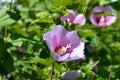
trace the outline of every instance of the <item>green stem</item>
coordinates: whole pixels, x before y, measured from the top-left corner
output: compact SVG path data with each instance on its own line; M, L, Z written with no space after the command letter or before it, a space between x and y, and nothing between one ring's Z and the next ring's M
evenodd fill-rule
M51 72L50 76L50 80L52 80L54 71L54 65L56 64L53 63Z
M10 7L10 12L12 10L12 6L13 0L11 0Z
M112 68L109 74L108 80L111 80L112 74Z
M5 34L4 41L7 42L7 27L5 27Z
M49 9L49 7L46 0L44 0L44 3L47 9L48 11Z
M85 15L90 3L91 3L91 0L88 0L87 3L87 4L83 13Z

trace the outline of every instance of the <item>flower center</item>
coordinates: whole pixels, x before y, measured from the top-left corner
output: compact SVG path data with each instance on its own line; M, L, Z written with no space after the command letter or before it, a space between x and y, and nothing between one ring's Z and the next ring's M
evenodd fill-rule
M104 22L105 20L104 16L101 16L100 22Z
M65 47L61 46L63 47L57 47L55 50L55 52L59 54L61 56L65 54L66 54L68 48L71 48L71 44L67 44L67 46Z

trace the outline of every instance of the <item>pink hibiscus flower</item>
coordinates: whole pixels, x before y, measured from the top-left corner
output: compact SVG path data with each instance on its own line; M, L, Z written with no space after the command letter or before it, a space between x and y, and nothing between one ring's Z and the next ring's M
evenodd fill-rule
M115 12L112 7L109 6L104 6L104 7L98 7L99 6L93 8L92 13L96 14L96 13L101 13L106 11L106 12L109 12L111 15L110 16L105 16L105 15L92 15L92 16L90 16L90 20L92 24L96 25L97 26L103 27L103 26L108 26L114 23L116 21L116 16L114 15L113 15ZM111 16L112 15L112 16Z
M84 15L82 14L78 14L72 10L68 10L68 15L66 16L62 16L61 19L63 21L68 21L70 25L73 24L77 24L84 25L86 21L86 19Z
M43 37L47 44L51 52L54 59L58 61L68 61L80 59L84 59L85 58L84 51L84 43L79 37L77 34L77 30L68 32L62 25L57 25L52 31L48 32L47 33L43 35Z

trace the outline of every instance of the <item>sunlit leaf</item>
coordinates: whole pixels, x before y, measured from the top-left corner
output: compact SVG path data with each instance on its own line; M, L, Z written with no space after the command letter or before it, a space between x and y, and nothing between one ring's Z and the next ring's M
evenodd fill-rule
M102 6L109 3L111 1L109 0L100 0L99 3L100 6Z
M49 66L53 65L49 62L48 61L47 59L39 58L30 58L30 60L24 62L27 63L38 63Z
M59 8L61 6L66 6L72 4L72 0L54 0L52 7L52 9Z
M6 12L6 10L0 10L0 26L6 26L14 23L16 21L10 18L10 17Z
M43 11L45 12L40 12L36 14L36 18L37 16L38 18L37 22L46 22L53 23L53 20L50 13L47 11Z

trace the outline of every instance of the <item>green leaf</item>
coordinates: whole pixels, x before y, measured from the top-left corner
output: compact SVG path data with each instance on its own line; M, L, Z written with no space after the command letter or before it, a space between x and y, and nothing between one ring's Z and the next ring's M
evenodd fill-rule
M51 14L47 11L43 11L38 13L37 12L36 17L43 18Z
M2 77L0 75L0 80L2 80Z
M0 10L0 26L6 26L14 23L16 21L12 19L10 17L6 12L8 10Z
M83 30L81 34L82 35L84 36L82 37L90 37L96 35L98 33L94 30L85 29L87 30Z
M42 22L49 23L53 23L53 21L51 17L46 17L42 19L38 19L38 22Z
M106 4L110 3L110 0L100 0L99 3L100 6L102 6Z
M117 50L120 50L120 42L114 42L110 44L111 47Z
M16 21L20 19L21 18L20 11L18 9L14 8L12 12L12 10L6 12L9 14L10 18L11 18Z
M100 42L100 44L102 47L103 48L108 52L106 53L110 53L111 51L109 47L107 46L109 45L104 44L106 43Z
M52 64L52 62L48 62L50 61L48 59L38 58L31 58L28 60L24 62L27 63L39 63L47 66L51 66Z
M82 73L82 74L83 79L86 75L86 73Z
M38 17L37 22L46 22L53 23L53 20L50 13L47 11L42 11L44 12L40 12L36 14L36 17Z
M8 42L10 42L12 45L17 46L22 46L23 42L26 41L30 42L31 43L35 43L37 42L26 38L19 38L15 40L11 40L9 37Z
M52 9L55 9L60 7L61 5L65 7L66 6L72 4L72 0L54 0L52 7Z
M86 71L89 71L93 69L93 67L94 67L100 62L98 61L97 61L92 64L87 64L86 67L87 68L89 69Z

